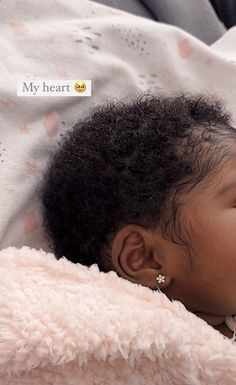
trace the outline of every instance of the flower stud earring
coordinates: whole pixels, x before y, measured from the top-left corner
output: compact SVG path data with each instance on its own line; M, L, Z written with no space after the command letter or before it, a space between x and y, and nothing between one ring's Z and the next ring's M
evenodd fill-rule
M165 281L165 276L164 276L160 274L159 275L156 279L158 283L164 283Z

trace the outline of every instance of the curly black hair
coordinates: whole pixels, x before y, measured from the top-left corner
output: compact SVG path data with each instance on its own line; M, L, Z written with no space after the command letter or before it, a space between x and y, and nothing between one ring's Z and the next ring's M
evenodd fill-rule
M235 141L235 129L230 126L230 115L223 110L221 103L213 101L202 95L180 94L168 96L143 93L136 98L128 102L113 100L96 107L86 119L77 123L72 129L68 131L51 158L43 179L39 194L41 200L43 216L43 228L51 249L57 258L64 256L73 262L89 266L96 263L101 271L106 272L113 269L110 259L104 256L102 250L108 244L108 238L126 224L136 224L153 230L160 223L162 217L166 219L162 227L163 235L176 243L184 241L180 215L180 197L197 186L216 171L223 160L232 157L232 137Z

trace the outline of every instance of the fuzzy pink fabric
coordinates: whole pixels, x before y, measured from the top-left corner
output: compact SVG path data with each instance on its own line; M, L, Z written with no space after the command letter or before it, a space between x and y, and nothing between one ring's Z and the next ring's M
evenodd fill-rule
M74 264L64 258L57 261L53 254L24 246L20 249L12 247L0 251L0 385L7 385L129 385L201 385L229 385L236 383L236 345L202 320L191 313L178 301L171 302L165 295L122 279L115 272L101 273L96 264L89 268L78 264Z

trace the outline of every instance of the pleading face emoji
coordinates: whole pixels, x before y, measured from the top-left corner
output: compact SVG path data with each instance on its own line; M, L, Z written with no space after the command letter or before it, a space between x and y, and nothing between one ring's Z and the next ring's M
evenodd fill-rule
M81 92L80 93L85 91L86 89L86 83L83 81L78 81L74 84L74 88L77 92Z

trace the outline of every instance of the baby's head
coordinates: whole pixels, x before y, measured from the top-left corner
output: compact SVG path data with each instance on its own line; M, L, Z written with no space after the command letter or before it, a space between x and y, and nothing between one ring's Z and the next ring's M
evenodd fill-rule
M89 266L96 263L103 272L114 270L121 277L154 290L158 286L170 298L180 300L189 310L221 315L236 314L236 130L229 125L229 116L224 113L220 105L201 96L178 95L170 97L143 94L129 103L113 101L95 108L88 118L78 123L65 136L51 160L41 191L45 234L52 250L58 258L64 256L73 262ZM165 282L158 284L156 279L160 273L166 277Z

